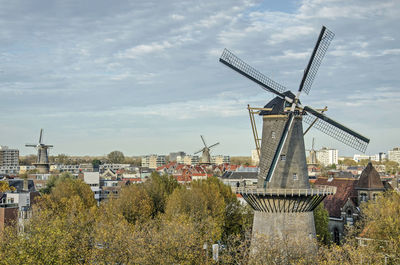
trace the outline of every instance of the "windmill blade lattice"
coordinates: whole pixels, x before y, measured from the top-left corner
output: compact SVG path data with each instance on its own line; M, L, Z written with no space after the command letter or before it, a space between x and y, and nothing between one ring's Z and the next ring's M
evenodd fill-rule
M313 82L317 73L319 67L331 42L334 37L334 33L325 27L323 27L321 31L315 47L312 54L308 64L305 70L299 89L299 91L304 91L307 95L311 88Z
M332 137L341 142L355 149L364 153L366 149L369 142L369 139L361 135L354 131L322 114L311 108L306 106L304 109L308 114L303 116L303 121L309 124L314 123L313 127Z
M209 148L215 147L216 146L220 144L219 142L216 143L208 147Z
M283 98L286 97L281 93L287 91L286 87L274 81L261 73L254 68L243 61L225 48L219 60L226 65L236 71L253 81L260 85L264 89L277 95Z

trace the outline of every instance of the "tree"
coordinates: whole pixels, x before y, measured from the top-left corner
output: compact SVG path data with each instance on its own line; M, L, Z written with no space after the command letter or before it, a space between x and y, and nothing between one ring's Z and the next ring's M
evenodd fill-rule
M148 181L144 183L144 187L147 193L151 199L153 203L152 212L153 217L160 213L164 213L167 199L179 185L175 178L171 176L165 175L161 175L157 172L153 172L150 177Z
M343 165L350 166L356 166L357 164L357 162L352 159L349 159L347 158L343 160Z
M111 151L107 156L108 161L111 163L119 164L124 162L125 158L123 153L120 151Z
M114 211L115 215L120 214L125 218L128 223L135 224L138 222L144 222L149 220L153 211L153 204L151 199L144 188L139 185L132 185L127 186L123 187L118 198L112 199L104 205L104 211L109 212L109 213Z
M0 259L2 264L82 264L89 263L94 242L92 233L95 222L95 218L98 214L94 195L89 186L80 180L67 178L55 184L49 195L48 193L39 198L33 209L32 217L25 227L24 231L20 233L14 233L16 231L6 230L0 241Z
M328 211L324 208L324 205L322 201L314 210L314 219L317 237L318 241L324 244L329 244L331 241L331 234L330 234L328 225L329 221L329 215Z
M250 165L251 163L251 157L243 156L240 156L236 157L231 157L230 161L231 161L232 164L241 165Z
M167 216L171 219L175 216L183 214L191 218L198 228L203 233L208 235L212 242L219 240L224 240L233 234L240 234L250 226L252 221L252 213L249 209L242 206L237 199L235 194L233 194L230 187L224 184L215 177L211 177L206 180L200 181L193 181L190 186L190 189L183 187L175 189L168 200L165 212Z
M5 192L14 191L16 190L15 187L11 186L8 185L10 184L6 181L0 181L0 192Z
M370 161L369 159L362 159L357 163L361 166L366 167Z
M74 177L70 172L64 172L58 175L51 175L44 188L40 189L40 192L44 194L50 194L51 190L60 182L64 181L66 179L76 179L75 175Z
M78 197L80 206L84 209L87 209L97 205L94 198L94 194L89 186L80 179L72 179L74 178L60 176L60 178L54 182L54 186L50 190L50 194L44 194L38 202L38 207L41 209L45 209L54 211L58 213L66 210L70 207L69 204L69 200L74 197Z
M92 163L93 167L97 167L98 169L99 165L101 165L101 161L98 159L93 159L91 163Z
M394 161L387 160L384 162L385 168L387 173L392 174L396 174L399 170L399 165L398 163Z
M400 211L400 194L396 191L388 191L377 197L376 201L371 200L362 206L362 210L364 222L363 237L374 239L373 241L378 251L380 250L384 251L384 253L397 259L397 263L400 262L400 219L398 218Z

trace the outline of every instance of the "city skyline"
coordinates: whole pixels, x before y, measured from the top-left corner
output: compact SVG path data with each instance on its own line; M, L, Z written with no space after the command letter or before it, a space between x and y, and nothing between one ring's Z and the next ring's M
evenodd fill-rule
M21 1L1 1L0 52L4 61L0 65L0 80L1 110L0 144L19 149L22 156L33 152L23 145L36 140L40 128L44 128L44 142L55 144L49 155L64 153L70 155L103 155L118 149L126 155L165 154L182 150L191 154L203 146L198 135L203 134L209 143L220 142L212 154L244 155L249 157L254 146L246 104L259 107L265 105L272 97L260 88L234 73L217 61L223 49L227 48L269 77L295 91L297 87L321 26L325 25L336 34L320 68L309 96L302 95L302 103L318 107L328 106L327 115L371 139L366 155L385 152L399 146L397 117L400 113L396 107L400 102L399 81L400 51L398 30L400 5L394 1L309 1L273 3L245 0L232 5L232 1L204 1L198 5L184 1L152 2L121 2L111 7L107 1L90 1L84 4L77 1L43 1L36 3ZM338 149L341 156L360 153L312 129L306 136L306 149L311 149L311 138L316 136L316 150L324 146Z

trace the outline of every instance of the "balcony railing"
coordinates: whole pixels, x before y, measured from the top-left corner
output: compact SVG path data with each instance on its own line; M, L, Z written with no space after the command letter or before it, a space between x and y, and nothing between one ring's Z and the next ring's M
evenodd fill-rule
M291 189L269 188L265 189L263 188L259 188L251 186L245 187L232 187L232 191L236 193L243 194L263 195L266 196L270 195L271 196L275 195L276 196L300 196L327 195L334 195L336 192L336 187L332 186L319 186L318 188L304 189Z

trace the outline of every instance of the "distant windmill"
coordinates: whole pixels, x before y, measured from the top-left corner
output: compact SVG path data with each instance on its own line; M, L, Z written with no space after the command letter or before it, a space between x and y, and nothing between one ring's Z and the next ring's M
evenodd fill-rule
M309 163L307 164L312 165L316 165L317 163L316 151L314 147L315 139L314 137L312 140L312 146L311 150L306 150L309 151Z
M193 154L197 154L201 152L202 152L202 156L200 160L200 163L205 164L211 164L210 148L214 147L220 143L218 142L208 147L205 141L203 136L201 134L200 136L205 147Z
M53 147L53 145L46 145L42 143L43 139L43 129L41 129L40 132L39 143L37 144L27 144L24 146L29 147L35 147L38 151L37 160L34 164L39 173L45 174L49 173L49 169L48 150L46 149Z

